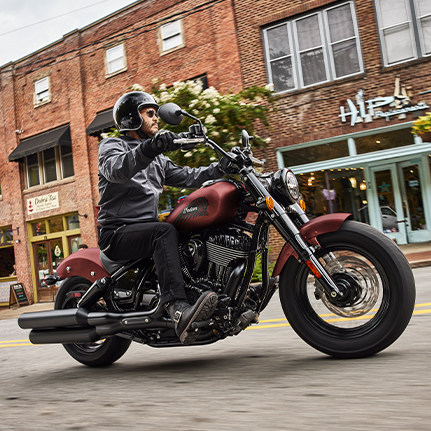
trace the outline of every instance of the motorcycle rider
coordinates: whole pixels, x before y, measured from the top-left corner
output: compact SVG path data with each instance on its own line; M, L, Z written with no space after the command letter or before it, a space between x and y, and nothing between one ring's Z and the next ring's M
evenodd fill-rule
M160 305L165 307L175 324L175 330L182 344L192 343L195 338L195 331L189 331L190 325L194 322L208 319L215 309L218 298L216 293L211 291L204 292L194 304L189 304L185 292L179 257L177 231L172 224L158 222L158 200L165 184L178 187L196 188L209 179L216 179L225 175L217 163L198 168L181 167L174 164L164 153L179 149L179 145L173 142L178 136L172 132L158 129L158 105L153 97L148 93L134 91L123 95L116 102L113 111L116 127L122 135L103 139L99 145L99 188L100 196L98 220L101 227L98 245L105 255L114 260L131 260L139 258L153 257L158 277L161 293Z

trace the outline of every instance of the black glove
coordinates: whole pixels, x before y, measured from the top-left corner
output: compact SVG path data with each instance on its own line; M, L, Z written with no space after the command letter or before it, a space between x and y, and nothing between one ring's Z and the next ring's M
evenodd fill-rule
M232 156L223 155L218 164L219 169L222 171L226 174L236 174L239 172L239 168L235 161L235 158Z
M175 144L174 140L179 138L176 134L170 131L166 130L161 130L150 140L145 141L142 145L142 150L147 157L153 158L162 153L176 150L181 148L180 144Z

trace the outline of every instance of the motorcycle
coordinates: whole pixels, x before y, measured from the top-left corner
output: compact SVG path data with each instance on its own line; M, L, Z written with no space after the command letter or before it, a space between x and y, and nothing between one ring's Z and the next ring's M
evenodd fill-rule
M172 103L160 106L159 115L167 124L179 125L185 115L196 122L176 142L189 150L202 142L225 159L228 178L208 182L185 198L175 207L165 221L174 225L179 232L179 252L187 295L192 304L204 291L212 290L218 294L217 308L209 320L193 323L191 329L197 333L193 346L212 343L240 333L253 324L258 324L258 318L278 289L283 311L292 328L308 344L323 353L338 358L358 358L373 355L388 347L403 333L412 315L415 301L415 285L413 275L407 260L395 243L378 230L353 220L351 215L346 213L326 214L310 220L299 203L300 193L297 180L291 169L283 168L274 173L259 173L254 165L263 164L252 155L249 133L242 131L242 144L228 152L206 136L202 121ZM18 320L20 328L31 329L29 336L32 343L62 343L69 354L78 361L89 366L103 366L111 364L122 356L133 341L156 347L173 347L181 344L174 330L174 323L159 304L160 295L157 277L152 259L140 259L132 261L112 261L97 248L81 249L68 256L45 282L50 285L62 280L55 301L55 310L22 314ZM269 226L274 227L286 242L269 277ZM262 284L250 283L257 260L261 262ZM251 214L255 215L253 223L246 217Z

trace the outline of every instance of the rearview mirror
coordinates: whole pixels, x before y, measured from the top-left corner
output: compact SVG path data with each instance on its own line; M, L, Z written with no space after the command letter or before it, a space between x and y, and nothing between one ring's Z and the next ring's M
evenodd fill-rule
M167 103L159 107L158 112L159 116L162 120L168 124L173 125L178 125L182 122L183 116L182 111L180 107L174 103Z

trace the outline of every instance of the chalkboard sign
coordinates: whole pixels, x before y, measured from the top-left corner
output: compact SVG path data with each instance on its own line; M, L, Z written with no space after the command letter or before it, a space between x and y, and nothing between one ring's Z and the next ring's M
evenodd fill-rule
M18 305L19 306L24 305L28 305L29 303L26 293L22 284L21 283L18 283L11 285L11 288L14 296Z

